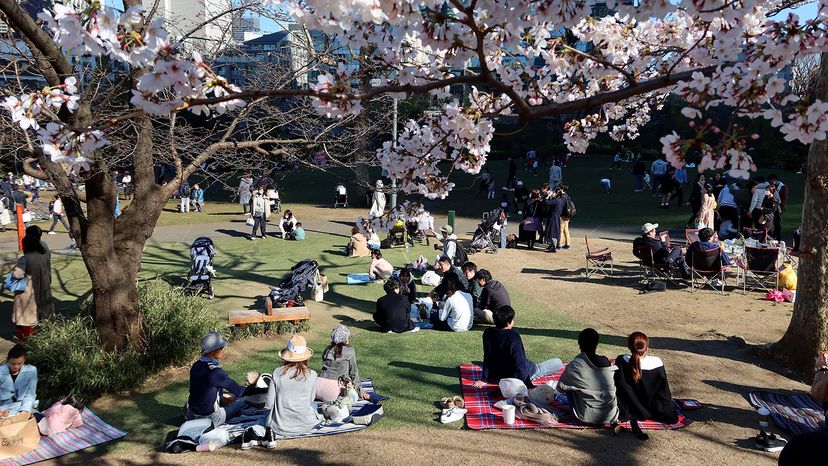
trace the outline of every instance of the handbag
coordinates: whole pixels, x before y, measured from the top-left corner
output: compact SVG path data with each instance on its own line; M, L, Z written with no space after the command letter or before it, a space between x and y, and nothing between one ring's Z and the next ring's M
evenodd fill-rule
M255 221L253 217L248 217L245 223L248 227L252 227L255 226Z
M22 220L24 223L28 223L32 221L32 214L29 212L24 212L22 215Z
M21 292L25 292L27 288L28 284L25 274L22 278L18 279L14 277L14 273L12 270L7 276L3 284L3 288L9 291L16 293Z

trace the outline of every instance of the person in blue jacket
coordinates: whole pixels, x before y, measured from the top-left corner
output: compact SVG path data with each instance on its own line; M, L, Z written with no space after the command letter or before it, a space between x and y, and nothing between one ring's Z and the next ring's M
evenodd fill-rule
M0 368L0 411L7 412L9 416L24 412L32 413L36 411L37 405L36 395L37 381L37 370L35 366L28 364L27 350L20 344L16 344L9 351L6 362Z
M223 356L228 342L217 332L211 332L202 337L200 344L203 355L192 365L190 373L190 388L188 401L185 407L185 420L204 418L211 418L214 427L224 424L228 420L238 415L241 410L242 402L240 398L244 392L244 388L233 380L220 366L220 360Z

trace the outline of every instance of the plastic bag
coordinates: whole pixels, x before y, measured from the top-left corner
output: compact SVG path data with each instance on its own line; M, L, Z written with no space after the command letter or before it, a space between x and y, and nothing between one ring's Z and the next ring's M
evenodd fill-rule
M528 397L533 401L547 404L551 404L555 401L557 393L556 387L558 383L555 381L551 381L536 387L529 391Z
M783 295L781 291L776 290L772 290L774 291L768 292L765 296L765 300L777 302L782 302L785 300Z
M517 395L528 395L528 390L524 382L518 379L514 378L502 378L499 383L499 387L502 394L505 398L511 398Z
M253 217L248 217L245 223L248 227L252 227L255 225L255 221Z
M797 286L797 274L789 264L785 264L782 269L779 273L780 285L783 289L788 290L796 290Z
M796 299L796 292L795 290L791 290L785 289L786 290L782 290L782 295L784 300L791 303L794 303Z
M428 271L422 276L421 280L422 284L428 286L437 286L440 284L441 280L440 276L436 272L432 271Z

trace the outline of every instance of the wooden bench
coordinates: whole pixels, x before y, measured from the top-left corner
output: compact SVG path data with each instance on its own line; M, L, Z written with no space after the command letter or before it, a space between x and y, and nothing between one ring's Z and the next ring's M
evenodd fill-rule
M266 309L262 310L256 309L246 310L230 311L228 316L230 325L238 325L243 327L248 324L257 323L283 321L291 321L298 326L301 321L310 319L310 311L306 306L275 308L272 307L272 302L269 297L265 297Z

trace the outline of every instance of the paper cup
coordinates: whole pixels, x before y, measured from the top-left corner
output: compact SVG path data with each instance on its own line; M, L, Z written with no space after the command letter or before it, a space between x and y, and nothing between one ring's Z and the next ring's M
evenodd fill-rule
M757 411L759 418L759 423L760 427L768 427L769 424L770 412L767 408L762 407L757 410Z
M504 405L502 408L503 418L505 423L509 425L513 425L515 423L516 413L514 405Z

